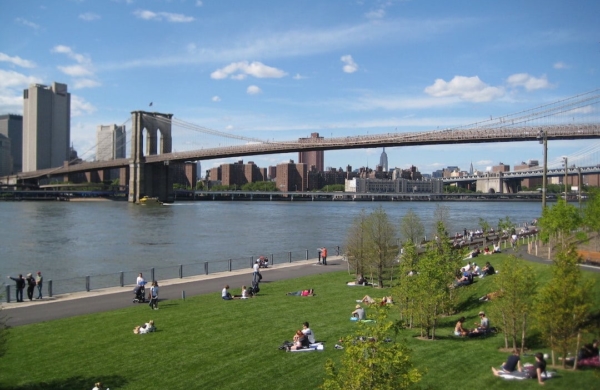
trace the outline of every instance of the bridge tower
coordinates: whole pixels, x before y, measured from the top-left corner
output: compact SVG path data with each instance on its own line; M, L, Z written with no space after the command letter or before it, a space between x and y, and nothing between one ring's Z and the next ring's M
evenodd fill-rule
M142 111L132 111L131 156L129 166L130 173L129 188L129 202L138 202L142 196L155 197L164 202L172 202L174 198L172 182L173 175L169 173L170 167L168 161L159 163L147 164L145 156L169 153L172 151L172 143L171 124L172 114L153 113ZM146 137L146 149L144 154L144 129Z

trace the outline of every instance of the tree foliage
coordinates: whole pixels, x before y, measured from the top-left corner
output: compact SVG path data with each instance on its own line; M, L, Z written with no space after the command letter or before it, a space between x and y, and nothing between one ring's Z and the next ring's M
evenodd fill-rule
M375 272L379 287L383 287L383 278L384 272L387 268L391 267L398 254L396 227L390 220L387 214L381 206L370 214L365 220L365 227L367 242L368 263Z
M353 334L343 338L344 349L340 364L336 365L330 358L325 364L326 378L320 388L326 390L351 390L374 389L389 390L414 388L421 378L422 374L413 364L410 357L410 350L403 344L399 342L385 342L384 340L392 335L394 324L387 318L388 308L384 306L370 305L370 313L374 313L375 323L357 323L357 331Z
M576 207L568 204L565 200L559 199L555 205L551 207L546 207L542 212L542 216L539 220L539 226L541 230L540 236L543 242L556 243L561 251L565 251L574 237L574 232L581 226L582 222L581 215Z
M410 208L401 220L400 225L400 233L402 242L405 243L409 241L416 245L424 238L425 230L424 226L419 216Z
M597 233L595 245L595 249L598 250L598 242L600 239L600 190L596 188L590 190L587 202L586 202L582 217L583 219L583 225L588 229Z
M449 207L443 205L437 204L435 209L433 218L434 222L432 229L432 236L436 235L439 237L448 237L448 223L450 218L450 214Z
M355 217L347 233L345 245L346 251L346 255L350 268L354 270L358 274L364 274L367 267L368 252L367 243L367 235L365 221L367 217L363 209L357 217Z
M512 343L511 348L517 350L519 337L521 353L524 351L526 335L528 328L537 286L533 273L532 267L513 255L508 258L505 262L501 273L495 276L493 280L495 291L499 292L499 296L492 301L491 311L498 320L505 337L505 347L509 349L509 341Z
M557 350L563 357L563 368L566 361L567 352L573 348L578 335L583 329L590 312L590 304L587 293L592 289L591 282L585 282L582 278L581 270L578 266L579 259L574 245L572 243L557 253L552 269L552 277L549 283L542 288L536 300L535 313L537 325L546 341L553 350Z

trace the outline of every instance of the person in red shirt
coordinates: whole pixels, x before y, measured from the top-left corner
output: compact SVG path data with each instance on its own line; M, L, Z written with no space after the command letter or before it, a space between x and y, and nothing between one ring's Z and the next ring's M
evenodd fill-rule
M322 264L324 265L327 265L327 260L326 262L327 256L327 248L324 247L322 248L321 249Z

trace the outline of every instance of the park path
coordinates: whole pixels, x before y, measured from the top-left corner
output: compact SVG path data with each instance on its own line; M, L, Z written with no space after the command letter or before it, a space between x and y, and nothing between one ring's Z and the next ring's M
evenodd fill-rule
M41 300L5 303L0 304L7 326L18 326L76 316L130 307L134 297L133 290L134 284L126 286L102 289L59 295ZM186 297L218 292L227 284L234 288L238 288L244 285L250 285L252 280L252 269L229 271L212 274L159 281L160 289L160 300L181 299L183 290ZM265 284L276 281L296 278L304 276L347 270L347 262L340 256L330 256L328 260L328 266L317 265L317 259L312 259L282 264L277 264L261 270L263 277L261 284L261 290L265 290ZM298 285L297 290L311 287Z

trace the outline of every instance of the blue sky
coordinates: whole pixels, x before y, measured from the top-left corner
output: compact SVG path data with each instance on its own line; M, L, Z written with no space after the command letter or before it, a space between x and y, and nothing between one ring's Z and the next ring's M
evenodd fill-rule
M211 129L266 140L291 140L318 132L324 137L442 129L467 124L539 106L600 87L600 2L540 0L518 1L346 1L108 0L2 1L0 16L0 113L22 113L22 90L32 83L50 84L54 81L67 83L72 96L71 140L82 157L93 157L97 124L127 124L132 110L144 110L173 113L178 119ZM417 166L424 174L452 164L467 170L472 160L476 170L500 163L513 165L529 159L542 159L542 148L535 142L386 149L390 167ZM325 165L335 167L377 165L381 149L325 152ZM241 142L223 138L219 140L184 129L174 128L174 149L189 150ZM551 141L548 160L553 161L589 146L589 141ZM263 167L296 158L297 154L244 157ZM225 161L204 161L203 170Z

